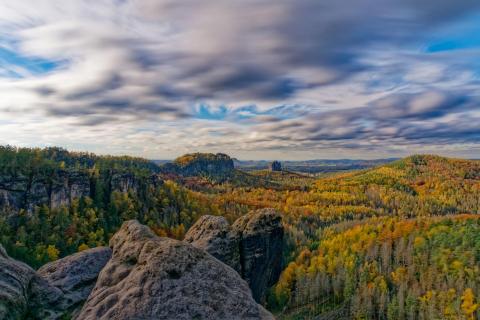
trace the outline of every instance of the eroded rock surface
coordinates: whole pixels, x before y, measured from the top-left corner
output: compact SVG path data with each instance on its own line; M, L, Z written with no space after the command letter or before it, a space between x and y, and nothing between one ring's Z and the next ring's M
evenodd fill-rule
M94 180L100 180L107 185L107 190L125 193L131 191L136 194L143 188L150 186L156 187L162 184L160 176L153 174L147 179L137 177L134 173L109 171L100 177L94 177L87 170L80 169L76 170L57 170L48 174L44 173L38 173L30 176L22 175L0 174L0 207L6 212L10 212L13 214L21 209L25 209L29 213L35 212L35 209L44 205L52 209L68 206L76 199L84 197L94 197L94 189L91 185L95 185Z
M62 294L58 289L50 287L43 279L39 277L33 269L24 263L15 260L9 257L3 247L0 244L0 319L5 320L13 319L15 320L27 317L35 319L57 319L60 315L61 311L59 311Z
M270 319L274 317L254 300L251 292L262 292L250 290L247 283L235 270L218 259L225 259L237 266L240 272L249 276L248 280L255 285L264 286L271 275L271 266L265 268L264 263L273 263L270 250L276 250L276 239L278 223L276 216L267 212L245 216L231 227L223 217L204 216L191 231L189 237L193 244L204 247L217 254L217 258L205 251L185 242L158 237L147 227L133 220L126 222L110 241L110 248L95 248L75 254L45 265L36 272L25 264L10 258L0 245L0 319L37 319L56 320L72 316L77 319Z
M39 276L46 280L48 284L61 290L63 294L62 301L62 309L74 314L80 309L94 287L99 274L110 258L112 253L110 248L106 247L99 247L80 252L47 264L42 267L37 271Z
M3 247L0 246L0 319L18 319L24 316L27 312L28 300L28 288L31 280L35 275L34 270L24 264L9 258Z
M273 319L273 316L254 301L247 284L234 270L204 251L184 242L155 236L149 228L133 220L124 223L109 243L113 251L112 257L100 274L95 287L90 295L77 319L87 320L92 319L260 319Z
M191 243L195 247L205 250L216 258L235 269L239 274L241 271L239 246L240 242L240 238L238 234L231 231L228 221L223 216L216 216L206 215L199 218L197 222L190 228L185 236L184 241Z
M253 211L246 215L237 219L231 227L224 217L208 216L201 217L190 229L187 233L184 240L199 248L205 250L239 272L249 285L256 301L264 302L266 290L277 281L280 274L282 265L283 237L284 230L281 221L281 216L273 209L264 209Z
M261 209L244 216L236 220L232 226L232 230L241 235L240 245L241 271L242 278L246 280L250 287L255 300L263 303L267 289L273 285L278 279L281 272L282 262L283 240L284 231L281 220L281 216L273 209Z

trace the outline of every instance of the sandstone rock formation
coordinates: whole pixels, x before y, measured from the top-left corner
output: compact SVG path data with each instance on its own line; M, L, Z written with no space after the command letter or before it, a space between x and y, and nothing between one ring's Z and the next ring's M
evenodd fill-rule
M124 223L109 243L113 251L112 257L100 274L95 287L90 295L77 319L87 320L94 319L273 319L272 315L255 302L245 281L232 269L207 253L184 242L155 236L149 228L133 220Z
M230 227L224 217L203 216L193 225L187 233L184 240L199 248L203 249L238 271L250 286L255 300L259 302L264 302L266 290L276 282L281 272L281 263L283 247L283 228L280 215L274 209L262 209L250 213L240 218Z
M70 317L80 320L99 319L273 319L272 315L256 302L247 284L236 271L208 253L187 243L167 238L158 237L147 227L133 220L125 223L110 241L111 248L94 248L75 254L45 265L36 272L28 266L9 257L0 245L0 319L36 319L57 320ZM251 275L257 271L269 275L260 265L269 260L270 253L264 246L271 245L274 249L276 245L268 240L272 230L276 230L273 215L265 213L249 216L231 228L224 218L208 216L201 218L197 232L192 232L191 242L198 246L202 245L222 258L237 266L239 271L248 275L250 281L256 285L264 284ZM260 244L254 253L244 249L253 250L252 243ZM260 229L268 230L263 234Z
M32 278L35 276L35 272L31 268L24 264L13 260L6 253L3 247L0 246L0 319L18 319L23 317L27 313L28 295L28 288Z
M28 177L21 175L0 175L0 207L7 209L15 209L19 208L23 205L25 194L27 190L28 186Z
M63 297L62 309L74 314L80 309L92 290L96 282L98 275L110 258L112 253L110 248L104 247L99 247L80 252L47 264L40 268L37 272L40 276L48 282L48 284L61 290Z
M48 174L35 174L30 177L23 175L10 175L4 174L0 175L0 207L6 212L18 212L21 208L30 213L34 212L36 207L45 205L53 209L63 206L69 206L74 199L88 196L94 198L94 191L91 185L95 184L90 172L80 169L78 170L58 170ZM158 175L152 174L148 179L138 178L133 173L127 172L116 172L112 170L108 172L103 176L95 179L101 179L106 184L109 191L116 191L124 193L130 191L137 193L140 188L148 185L159 186L162 182Z
M47 188L51 190L50 195L50 208L57 208L64 205L69 205L73 199L91 195L90 194L90 182L88 173L83 171L59 171L54 176L51 185Z
M60 315L62 292L55 288L51 287L41 278L36 274L34 270L25 264L10 258L2 246L0 246L0 319L4 320L15 319L13 320L22 319L28 317L35 319L57 319Z
M83 171L64 171L60 170L49 176L38 174L31 177L20 175L0 175L0 207L17 211L20 209L25 209L29 212L33 212L36 206L46 205L52 208L57 208L63 205L69 205L72 200L84 196L90 196L90 179L88 173Z
M255 300L263 303L267 289L273 285L278 279L280 275L282 266L283 239L284 231L281 220L281 216L273 209L261 209L241 217L235 221L231 229L241 235L240 245L241 271L242 278L246 280L250 287Z
M191 243L195 247L205 250L216 258L233 268L239 273L241 273L240 256L239 246L240 244L240 238L238 234L232 231L229 224L225 218L221 216L216 216L206 215L199 218L197 222L190 228L185 236L184 241Z
M280 162L278 161L273 161L270 165L270 170L273 171L282 171L282 167Z
M0 319L5 320L31 319L56 320L73 313L87 298L101 269L108 259L111 253L109 248L96 248L61 259L46 265L37 272L25 264L9 257L2 246L0 246Z

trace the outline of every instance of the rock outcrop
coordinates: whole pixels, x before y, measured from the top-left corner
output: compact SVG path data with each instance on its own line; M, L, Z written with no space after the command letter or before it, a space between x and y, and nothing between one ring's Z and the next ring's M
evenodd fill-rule
M38 174L29 177L21 175L0 175L0 207L14 211L24 209L29 212L33 212L37 206L46 205L52 208L57 208L63 205L69 205L73 199L79 198L83 196L90 196L90 179L87 171L65 171L61 170L53 173L50 176Z
M10 175L6 174L4 175L0 175L0 207L6 210L16 210L22 207L28 186L29 181L27 177L22 175Z
M238 234L232 231L228 222L224 217L219 216L204 215L190 228L185 236L184 241L189 243L198 248L205 250L216 258L233 268L239 273L241 273L240 256L240 252L239 248L240 242L240 238Z
M6 253L3 247L0 246L0 319L19 319L25 316L27 312L28 302L28 290L30 282L35 275L34 270L24 264L11 259Z
M75 314L76 309L85 301L94 285L97 276L111 253L110 248L96 248L61 259L46 265L37 272L27 265L9 257L3 247L0 245L0 319L5 320L32 319L55 320L61 319L67 315Z
M36 273L32 268L21 262L15 260L9 257L3 247L0 244L0 319L5 320L13 320L22 319L27 317L35 319L57 319L61 312L62 291L55 288L51 287L40 277Z
M53 176L52 183L47 187L51 190L50 195L50 208L58 208L65 205L68 206L72 200L84 196L90 196L90 182L88 173L84 171L59 171Z
M282 167L280 162L278 161L273 161L270 165L270 170L273 171L282 171Z
M232 226L232 230L241 235L240 245L241 271L242 278L246 280L250 287L255 300L263 303L267 289L276 283L280 275L282 267L283 238L284 230L281 220L281 216L273 209L261 209L241 217L235 221Z
M277 263L271 257L270 247L274 250L278 249L276 242L277 229L279 221L273 213L261 212L237 221L231 228L223 217L206 216L201 219L196 232L192 228L190 241L197 246L203 246L217 255L217 259L206 251L185 242L158 237L147 227L134 220L126 222L110 241L110 248L94 248L75 254L45 265L36 272L25 264L10 258L0 245L0 319L36 319L57 320L69 317L80 320L101 319L274 319L272 315L255 301L251 291L261 294L261 289L250 291L247 283L235 270L218 259L224 259L235 265L241 273L247 275L251 285L264 286L273 272L264 263ZM256 277L256 271L264 274Z
M133 220L124 223L109 243L113 251L112 257L100 274L95 287L90 295L77 319L87 320L93 319L273 319L272 315L255 302L245 281L232 269L207 253L184 242L155 236L149 228Z
M187 233L184 240L199 248L203 249L230 266L239 272L249 285L256 301L263 303L267 289L277 281L280 274L282 265L283 237L284 230L281 221L281 217L274 209L262 209L250 213L236 220L230 228L224 217L203 216L193 225Z
M110 248L104 247L89 249L46 264L37 271L40 276L47 281L49 285L59 289L63 293L62 302L62 309L75 315L80 309L95 285L98 275L110 258L112 253Z
M151 185L155 187L160 186L163 180L156 174L152 174L148 179L136 177L133 172L116 172L112 170L105 173L100 177L93 177L91 173L87 170L77 169L79 170L57 170L50 173L43 173L33 174L33 176L0 174L0 207L6 212L17 213L20 209L24 209L30 213L34 212L36 207L45 205L52 209L58 208L62 206L69 206L73 200L83 197L94 197L94 189L95 181L100 179L108 191L116 191L124 193L130 191L137 193L139 189Z

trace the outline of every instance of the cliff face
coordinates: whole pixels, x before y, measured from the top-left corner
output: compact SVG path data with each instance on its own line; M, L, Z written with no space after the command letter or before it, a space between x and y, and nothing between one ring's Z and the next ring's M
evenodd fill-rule
M50 174L35 174L31 176L17 175L0 175L0 208L7 212L16 212L21 209L24 209L30 213L34 212L36 207L45 205L52 209L58 208L62 206L69 206L74 199L88 196L93 197L94 188L96 180L101 180L107 187L111 191L126 192L130 191L137 193L142 182L156 186L162 184L161 180L156 174L147 179L140 179L132 173L108 172L99 177L94 177L90 171L86 170L58 170Z
M190 228L185 237L185 241L197 247L205 250L239 272L249 285L256 301L264 303L266 291L279 279L282 265L283 239L284 231L280 216L274 209L262 209L250 213L237 219L230 228L224 217L203 216Z
M85 172L69 172L61 171L52 177L50 186L48 185L50 192L49 196L50 202L50 208L57 208L64 205L69 205L73 199L82 197L83 196L90 196L90 184L89 175ZM32 209L30 205L30 209Z
M241 276L249 283L253 295L256 300L263 303L265 299L266 292L268 288L275 284L279 277L282 269L283 238L284 234L284 229L281 222L281 217L274 209L262 209L239 218L232 226L233 231L241 235L240 246L241 267L242 271Z

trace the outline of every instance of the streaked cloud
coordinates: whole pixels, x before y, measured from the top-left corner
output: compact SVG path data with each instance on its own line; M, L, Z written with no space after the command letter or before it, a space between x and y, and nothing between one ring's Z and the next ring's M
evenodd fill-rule
M478 23L480 4L477 0L381 0L337 1L292 0L278 1L258 0L208 1L138 0L0 1L0 142L21 145L57 145L106 153L129 153L155 158L169 158L187 151L224 151L240 157L254 158L365 157L406 154L426 150L446 154L478 157L480 136L478 97L479 48Z

